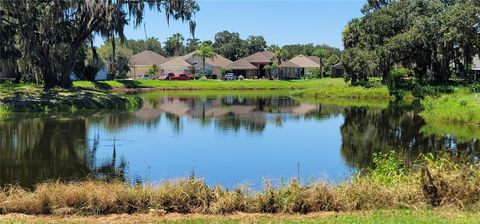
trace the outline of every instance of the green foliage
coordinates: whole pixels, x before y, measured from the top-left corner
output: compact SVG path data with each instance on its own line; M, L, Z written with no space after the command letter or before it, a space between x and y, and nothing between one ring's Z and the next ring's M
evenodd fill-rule
M389 89L390 94L396 97L396 99L402 99L405 95L405 89L409 89L411 85L411 76L413 72L409 69L404 67L397 67L399 66L392 68L387 78L387 85Z
M167 38L167 39L164 44L164 48L166 55L171 57L174 56L178 56L183 55L185 49L184 42L185 39L182 34L178 33L176 33L171 36L172 37Z
M234 71L232 69L223 67L220 69L220 75L222 75L222 76L228 73Z
M202 60L202 65L203 71L201 72L205 73L206 68L204 67L206 66L205 61L207 59L214 59L216 56L217 55L214 50L212 46L208 43L203 43L198 49L195 53L194 55L199 56Z
M310 69L305 75L304 78L309 79L313 79L322 78L321 71L321 69L319 68L314 68Z
M82 55L85 45L93 39L96 34L100 34L104 38L115 42L116 36L120 39L125 39L124 28L130 21L137 25L141 24L145 9L149 6L157 12L164 11L168 19L172 18L189 21L192 33L195 27L193 16L200 9L195 1L184 1L166 2L162 0L144 1L137 1L133 3L129 1L64 1L50 0L35 2L28 0L19 0L15 1L0 1L1 15L1 30L11 35L0 35L1 46L9 45L8 51L14 55L13 46L23 53L17 66L28 73L33 72L37 78L43 80L47 90L57 86L66 87L71 87L70 75L78 62L83 60ZM128 63L127 58L121 57L117 60L113 54L109 71L115 76L121 76L125 69L124 65ZM3 24L9 24L6 28Z
M137 54L142 52L145 51L151 51L161 55L165 55L160 42L158 38L152 37L150 37L144 40L143 39L137 40L130 39L128 40L124 43L126 48L130 49L133 53L133 54Z
M160 71L160 69L158 65L154 64L151 66L150 66L146 73L147 74L148 74L153 77L157 75Z
M385 154L383 153L375 153L373 157L373 168L367 171L367 177L376 182L389 185L396 184L402 181L406 176L406 172L403 161L399 159L397 153L393 151L389 151L391 152Z
M360 77L368 77L380 74L385 80L394 66L401 64L414 69L413 73L415 78L432 83L445 83L456 74L465 75L472 61L472 57L479 53L478 21L480 20L480 5L475 1L427 1L405 0L403 1L376 1L370 1L363 9L364 14L362 18L352 20L345 28L342 34L345 48L345 53L342 62L346 68L347 74L351 76L353 81Z
M238 80L244 80L244 76L240 75L239 77L238 75Z
M203 74L199 80L203 81L207 81L209 79L204 75Z
M108 68L109 75L109 79L125 78L127 74L130 70L130 62L132 55L133 57L133 52L129 49L121 45L119 41L115 42L115 53L113 50L113 46L112 42L107 40L98 50L99 55L103 59L104 63Z

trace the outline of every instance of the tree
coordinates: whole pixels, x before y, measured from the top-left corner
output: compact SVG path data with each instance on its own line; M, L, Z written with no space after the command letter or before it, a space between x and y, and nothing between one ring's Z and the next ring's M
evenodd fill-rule
M205 75L206 67L206 59L212 59L216 57L216 54L212 47L212 46L207 43L203 43L195 53L194 55L198 56L202 58L202 64L203 72Z
M125 46L133 52L133 54L137 54L144 51L151 51L159 54L162 55L164 54L161 44L158 38L151 37L144 40L136 40L130 39L125 42Z
M104 43L98 50L100 57L104 62L108 69L108 79L125 78L127 74L130 70L130 62L132 55L133 57L133 52L129 49L120 44L117 40L118 47L117 45L115 54L115 61L113 54L114 55L112 42L106 40Z
M324 67L323 63L324 59L328 57L328 53L326 49L322 48L318 48L320 49L316 49L313 53L313 55L318 57L320 60L320 78L323 78L324 71Z
M250 55L259 52L265 51L267 48L267 44L263 36L249 36L246 40L246 47L247 55Z
M237 60L245 56L246 56L245 44L244 42L236 32L223 31L221 32L216 33L214 42L213 47L215 51L216 52L220 54L233 61Z
M347 74L352 75L351 80L355 80L355 77L363 77L373 75L382 75L384 83L394 67L401 66L414 70L414 77L424 81L440 83L445 83L455 75L466 77L467 69L472 61L472 57L480 52L480 27L478 23L480 19L480 3L475 0L457 0L451 1L443 0L421 1L412 0L392 1L380 1L372 0L367 3L362 11L365 15L361 18L352 20L346 27L342 35L346 54L342 61L346 67ZM368 62L376 67L374 70L364 68L372 66L360 66L361 62ZM350 74L350 72L367 72L371 74Z
M165 52L166 52L168 56L179 56L183 54L184 48L184 40L185 40L182 34L178 33L176 33L169 37L165 43Z
M32 68L40 71L47 89L57 86L71 87L70 75L78 60L77 55L84 45L94 34L98 34L112 41L113 52L115 52L115 35L125 40L124 31L124 26L132 19L135 25L141 24L145 5L158 11L164 10L167 16L167 23L171 18L184 20L190 23L192 33L195 27L193 16L199 9L197 3L192 0L169 1L165 0L109 0L105 1L87 0L82 1L72 0L47 0L41 1L17 0L15 1L0 1L1 14L8 16L2 18L2 23L6 22L14 25L18 32L16 36L8 37L14 39L20 50L25 54L24 61ZM115 62L115 53L112 58Z
M152 77L154 77L159 73L160 69L158 65L156 64L152 64L154 65L150 66L146 73L147 74L151 76Z
M187 42L185 50L187 54L193 52L194 52L199 48L201 43L199 39L195 38L189 38L188 37Z
M282 61L286 59L286 54L285 50L284 50L280 48L276 48L278 49L274 50L274 59L276 60L276 64L279 65L283 62Z
M274 64L269 65L265 65L264 68L264 69L269 76L269 79L272 79L275 75L278 79L278 71L279 65L274 63Z

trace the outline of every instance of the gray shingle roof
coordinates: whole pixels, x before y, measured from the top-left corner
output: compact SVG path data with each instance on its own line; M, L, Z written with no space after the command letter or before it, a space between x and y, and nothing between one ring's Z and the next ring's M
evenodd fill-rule
M254 70L258 68L252 64L245 59L240 59L227 65L224 67L236 70Z
M136 66L150 66L154 64L160 65L169 60L163 56L151 51L143 51L133 56L130 63Z
M262 52L258 52L249 56L245 58L248 62L253 63L271 63L273 58L274 58L274 53L269 51L264 51Z

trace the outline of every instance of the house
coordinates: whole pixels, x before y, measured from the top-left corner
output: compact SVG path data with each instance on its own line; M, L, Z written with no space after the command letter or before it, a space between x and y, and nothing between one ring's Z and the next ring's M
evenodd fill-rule
M239 76L241 75L246 78L255 78L253 77L257 76L258 68L254 65L249 62L245 59L240 59L227 65L224 67L230 69L235 75Z
M130 71L127 75L128 78L132 78L134 79L138 78L142 78L151 66L155 64L159 66L169 60L163 56L151 51L144 51L142 52L137 54L133 56L130 62Z
M309 73L312 69L319 68L321 67L319 58L317 62L317 59L313 56L308 57L303 55L298 55L290 60L290 62L292 62L297 65L301 67L301 76L305 76L304 75Z
M232 62L232 61L222 56L217 54L214 58L206 58L205 61L205 71L203 71L203 59L199 56L195 55L195 51L184 56L183 55L183 59L192 65L194 70L194 73L203 73L209 75L217 76L221 75L221 69Z
M13 68L9 62L8 64L8 61L0 59L0 80L13 79L15 79L15 73Z
M253 65L257 68L257 76L258 78L262 78L266 76L266 71L264 70L264 66L267 65L271 65L275 56L273 52L268 51L264 51L262 52L258 52L249 56L245 58L246 61Z
M345 67L340 63L338 63L336 64L331 67L332 73L332 77L343 77L345 73Z
M284 61L280 64L278 72L278 78L281 79L296 79L301 78L301 72L302 68L298 65L290 61Z
M192 75L194 71L194 70L193 66L189 63L182 57L175 57L161 64L160 63L160 67L161 73L172 73L176 75L183 74Z

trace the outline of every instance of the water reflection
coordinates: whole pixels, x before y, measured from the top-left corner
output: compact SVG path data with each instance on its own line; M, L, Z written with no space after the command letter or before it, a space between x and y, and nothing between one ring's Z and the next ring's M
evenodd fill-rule
M173 96L160 93L147 95L143 108L135 112L116 111L52 117L39 117L31 114L24 115L0 122L0 184L18 183L24 186L32 186L36 183L50 179L75 180L87 177L107 179L119 179L132 182L155 182L163 179L189 176L193 169L198 176L206 177L207 182L233 186L245 180L258 184L264 177L287 178L301 174L303 179L326 177L331 180L348 176L357 169L370 166L374 152L397 150L408 164L414 161L420 153L441 151L447 149L455 153L470 154L474 160L480 147L476 138L459 138L448 134L423 134L424 123L412 106L390 104L387 108L351 107L321 104L302 103L285 96L243 96L239 95L217 96Z

